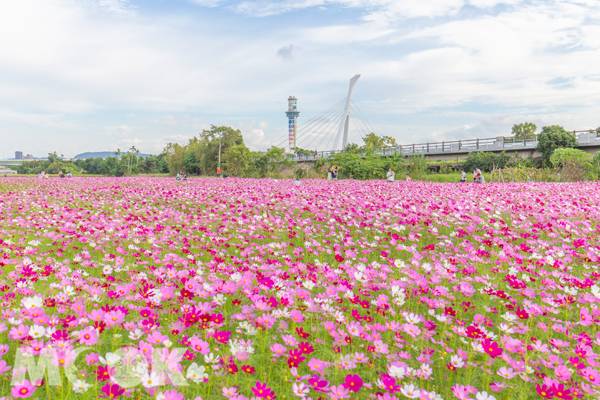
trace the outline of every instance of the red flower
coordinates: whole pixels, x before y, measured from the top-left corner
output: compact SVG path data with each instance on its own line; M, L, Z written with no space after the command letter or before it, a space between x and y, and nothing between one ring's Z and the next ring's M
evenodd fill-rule
M109 379L110 377L110 372L108 367L106 366L99 366L97 369L96 374L98 382L99 381L105 381Z
M387 374L382 374L380 378L381 381L386 390L393 393L398 391L400 390L400 386L396 384L396 380L394 378Z
M349 390L353 392L358 392L361 388L363 385L363 381L359 375L354 375L348 374L345 379L343 386Z
M225 344L228 342L231 335L231 332L227 331L216 331L214 334L214 338L219 342L223 344Z
M105 385L101 389L104 394L103 398L104 397L111 399L117 398L125 393L125 390L118 385L116 384L111 384L109 383Z
M525 309L518 308L516 312L517 316L521 319L528 319L529 317L529 315Z
M552 388L545 385L541 385L540 387L539 383L537 386L536 384L536 391L540 397L548 399L552 399L554 396L554 392Z
M311 336L310 335L310 334L304 331L302 327L297 327L296 330L296 332L301 338L305 339Z
M555 384L551 386L555 397L559 399L568 400L572 400L572 397L570 389L566 388L565 388L563 384L558 385Z
M247 365L243 365L241 368L243 372L250 374L254 374L255 372L255 368L253 366Z
M277 399L276 398L276 394L264 383L259 382L261 381L257 381L254 387L252 388L251 389L254 395L258 398L263 398L269 400Z
M303 352L299 349L291 349L289 352L290 357L288 359L288 365L290 368L299 366L301 362L305 361L305 357L303 357Z
M501 355L503 351L498 345L497 343L487 338L483 340L482 345L484 349L485 352L493 358L495 358Z
M238 372L238 368L232 358L227 365L227 370L230 374L234 375Z
M301 342L298 346L298 348L302 353L303 354L310 354L314 352L314 350L313 346L309 343L305 342Z
M466 328L466 333L468 337L476 339L478 338L482 338L484 335L482 330L477 327L472 325L471 325Z

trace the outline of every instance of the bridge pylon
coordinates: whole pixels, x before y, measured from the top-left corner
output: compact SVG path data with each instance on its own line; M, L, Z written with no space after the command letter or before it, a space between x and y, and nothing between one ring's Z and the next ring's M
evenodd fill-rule
M346 98L343 115L342 119L338 128L338 132L337 137L342 136L342 145L340 150L344 150L348 144L348 135L350 124L351 99L353 93L354 87L361 76L359 73L350 79L347 97Z

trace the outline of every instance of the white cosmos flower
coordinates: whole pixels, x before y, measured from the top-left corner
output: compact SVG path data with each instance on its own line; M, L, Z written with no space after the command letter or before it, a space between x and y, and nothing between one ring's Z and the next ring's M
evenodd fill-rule
M87 391L91 386L90 384L82 380L76 379L72 384L72 388L75 393L83 393Z
M298 382L293 384L292 389L295 395L302 398L306 397L309 393L310 391L309 387L305 384L301 382Z
M41 297L37 296L33 296L31 297L26 297L21 300L21 305L22 303L23 307L27 309L34 308L42 307L43 303L43 299Z
M64 286L63 293L66 295L70 297L74 295L75 293L75 291L73 287L69 285L68 284L65 288Z
M475 400L496 400L494 396L491 395L484 391L477 393L475 398L477 399Z
M393 365L389 367L389 375L397 379L401 379L407 375L408 375L408 371L406 367Z
M600 299L600 286L596 285L595 285L591 287L591 292L595 297Z
M413 384L405 384L401 389L401 393L405 396L411 399L414 399L420 397L420 390L416 388Z
M129 338L134 341L139 339L143 335L143 331L138 328L137 328L134 330L129 332Z
M462 358L457 355L453 355L450 360L451 364L455 366L457 368L461 368L464 366L464 362Z
M37 325L35 325L31 327L29 331L29 334L32 338L37 339L45 335L46 331L44 327Z
M421 317L419 315L412 313L406 313L404 316L407 323L413 324L417 324L421 321Z
M311 290L313 289L315 285L312 281L308 280L304 280L302 283L302 284L306 289Z
M199 366L195 363L192 363L188 368L186 374L186 378L191 380L195 383L198 383L208 378L208 373L207 375L205 366Z
M161 377L155 372L151 372L153 373L143 375L141 378L142 384L145 388L150 388L161 385Z

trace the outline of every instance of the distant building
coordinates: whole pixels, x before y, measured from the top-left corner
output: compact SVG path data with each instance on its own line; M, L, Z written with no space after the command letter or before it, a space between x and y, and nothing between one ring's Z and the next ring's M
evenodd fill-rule
M25 155L23 159L30 160L34 159L33 155L29 154L28 154L26 155Z
M0 167L0 176L13 175L17 174L17 172L15 170L9 169L2 167Z
M15 160L22 160L23 158L23 152L21 151L15 151Z

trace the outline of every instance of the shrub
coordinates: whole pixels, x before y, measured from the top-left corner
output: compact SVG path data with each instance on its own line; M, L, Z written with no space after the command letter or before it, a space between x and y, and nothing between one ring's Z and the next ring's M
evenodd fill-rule
M470 152L463 166L466 171L472 171L478 168L485 172L490 172L495 169L500 169L516 163L517 161L507 154L503 152L502 153L482 152Z
M558 180L557 174L554 170L546 168L544 169L529 167L522 167L513 167L494 170L490 176L489 181L498 182L529 182L533 181L538 182L553 182Z
M425 176L427 169L427 162L424 156L418 155L420 156L413 156L409 157L407 165L408 173L413 179L419 179Z
M550 157L550 163L556 168L560 169L560 175L563 180L574 181L579 181L594 176L594 170L591 155L581 150L570 148L559 148L554 151Z
M593 169L595 174L596 179L600 179L600 152L597 152L594 156L592 160Z
M546 166L551 165L550 158L554 150L560 148L572 148L576 146L576 138L574 134L565 130L562 126L555 125L544 127L538 138L538 150L542 155L543 164Z

